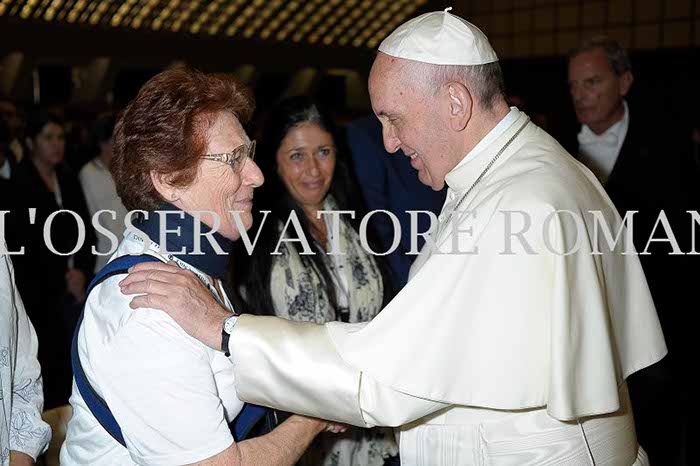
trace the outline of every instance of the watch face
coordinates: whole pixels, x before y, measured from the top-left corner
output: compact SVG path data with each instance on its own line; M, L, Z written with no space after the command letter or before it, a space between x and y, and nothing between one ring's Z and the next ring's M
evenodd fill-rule
M235 324L237 320L237 316L231 316L224 321L223 329L226 333L230 334L232 331Z

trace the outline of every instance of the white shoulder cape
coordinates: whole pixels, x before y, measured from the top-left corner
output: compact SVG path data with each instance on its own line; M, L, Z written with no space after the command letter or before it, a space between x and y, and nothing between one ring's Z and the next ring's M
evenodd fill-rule
M463 202L461 209L475 212L475 217L464 217L458 228L471 231L456 236L460 251L480 250L475 254L439 254L428 243L414 265L410 282L372 322L365 326L332 323L326 324L339 354L351 366L372 376L381 384L416 397L453 404L511 410L546 406L550 416L563 420L613 412L620 407L618 386L631 374L660 360L667 352L654 305L637 255L623 255L627 242L624 232L611 253L601 227L596 237L593 212L598 210L615 237L622 220L597 179L546 133L530 122ZM460 197L503 145L527 120L524 114L488 148L447 175L448 184ZM437 240L439 251L450 251L453 235L448 227ZM517 233L527 225L526 216L531 224L521 237L511 237L509 250L506 231ZM566 213L551 217L552 211L569 211L582 219L577 228L574 216ZM578 251L568 255L554 253L569 251L578 247Z

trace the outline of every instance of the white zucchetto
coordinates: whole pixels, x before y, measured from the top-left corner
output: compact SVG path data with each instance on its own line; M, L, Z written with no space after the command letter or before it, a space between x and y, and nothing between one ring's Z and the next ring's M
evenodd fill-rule
M443 11L426 13L408 21L397 28L380 44L379 51L397 58L412 60L425 63L441 65L480 65L498 61L497 55L491 46L487 38L477 27L458 16L449 13L451 7Z

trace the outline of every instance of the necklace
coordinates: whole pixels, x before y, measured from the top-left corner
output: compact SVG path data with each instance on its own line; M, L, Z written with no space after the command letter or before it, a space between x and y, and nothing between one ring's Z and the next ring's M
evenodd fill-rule
M454 209L451 209L447 218L443 225L449 225L454 212L457 212L461 205L479 182L483 179L486 174L492 167L502 154L524 129L531 120L527 116L525 121L521 126L497 153L475 180L463 195L462 195ZM444 226L443 228L439 228L435 239L438 240L443 232L444 230Z

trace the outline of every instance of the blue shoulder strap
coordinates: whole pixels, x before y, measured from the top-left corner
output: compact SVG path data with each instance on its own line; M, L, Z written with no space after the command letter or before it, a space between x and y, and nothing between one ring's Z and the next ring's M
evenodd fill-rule
M235 442L239 442L246 439L251 431L268 413L268 409L264 407L248 403L245 403L241 411L235 419L233 425L233 434Z
M96 393L86 376L80 360L77 341L83 318L84 312L83 310L77 323L72 342L71 361L77 388L91 412L103 427L117 442L126 447L121 429L104 399ZM122 256L109 263L98 272L91 282L87 290L86 296L88 296L94 288L105 280L115 275L126 274L131 267L142 262L151 262L160 261L155 256L145 255L130 255ZM239 442L245 439L252 429L268 413L266 408L246 403L242 410L234 421L233 432L235 440Z

